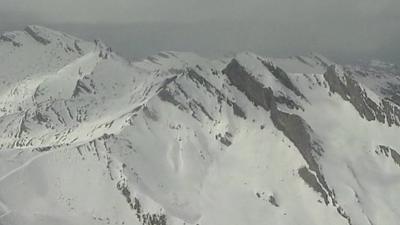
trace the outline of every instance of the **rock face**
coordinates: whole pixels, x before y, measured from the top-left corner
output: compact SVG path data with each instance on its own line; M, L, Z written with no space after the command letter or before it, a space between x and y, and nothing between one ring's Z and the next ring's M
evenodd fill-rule
M377 120L382 123L386 123L390 126L394 125L399 126L400 124L400 106L396 102L386 98L381 100L379 102L375 102L370 98L368 96L366 92L355 79L351 78L349 74L344 74L344 80L342 81L336 71L334 65L330 66L324 76L329 85L332 92L337 93L345 100L350 102L356 109L362 117L370 121Z
M40 33L40 27L34 26L29 26L25 28L25 31L34 39L38 42L44 45L50 44L51 42L51 41L47 39L43 36Z
M14 225L27 224L37 225L105 224L150 225L200 224L205 225L245 224L354 225L397 225L400 220L399 193L400 158L399 149L400 114L396 88L391 88L390 94L372 86L371 69L340 66L317 54L286 59L268 58L249 53L240 53L231 59L212 61L190 53L164 52L140 61L128 62L99 41L92 43L55 31L38 26L31 26L22 31L4 33L0 40L0 224ZM395 76L391 69L386 78Z
M257 104L266 110L270 110L273 106L272 105L274 102L273 98L274 98L273 94L271 89L264 86L253 78L237 60L234 58L222 73L226 74L231 83L236 86L239 90L245 94L251 102L252 101L256 106Z

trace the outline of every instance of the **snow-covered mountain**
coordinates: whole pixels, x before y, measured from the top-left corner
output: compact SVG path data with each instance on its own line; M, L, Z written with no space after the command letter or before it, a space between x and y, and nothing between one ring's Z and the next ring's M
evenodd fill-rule
M398 225L400 220L400 130L399 73L380 65L350 66L342 67L317 54L283 59L262 57L251 53L241 53L232 58L210 60L190 53L164 52L140 61L130 62L120 57L100 41L87 42L65 34L38 26L29 26L23 31L4 33L0 39L0 225L98 225L105 224L146 225L251 225L255 224L294 225Z

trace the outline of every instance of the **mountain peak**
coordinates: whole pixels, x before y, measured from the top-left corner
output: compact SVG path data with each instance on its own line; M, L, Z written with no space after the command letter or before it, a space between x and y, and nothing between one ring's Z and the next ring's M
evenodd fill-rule
M0 39L5 42L10 42L16 47L21 47L25 45L30 45L35 42L43 46L54 44L60 44L60 42L62 46L70 45L68 46L73 46L75 42L84 42L84 41L76 37L45 27L37 25L29 25L22 30L14 31L8 31L1 34Z
M48 34L50 34L49 30L43 30L42 27L34 26L29 26L24 29L24 30L33 38L40 43L41 43L45 45L52 43L51 42L50 38L49 40L50 35Z
M47 33L54 33L56 32L61 33L57 31L50 28L38 25L31 24L33 25L28 25L23 29L26 30L31 30L36 32Z
M44 45L48 45L54 41L71 42L70 41L80 40L77 38L72 36L52 29L45 27L37 25L29 25L23 30L27 33L34 39L38 42Z

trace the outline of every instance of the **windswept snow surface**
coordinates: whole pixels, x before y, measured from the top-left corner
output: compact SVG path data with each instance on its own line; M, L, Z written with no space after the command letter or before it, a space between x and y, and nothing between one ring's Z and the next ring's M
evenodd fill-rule
M382 70L382 63L355 67L342 67L315 53L286 59L264 57L249 53L241 53L228 60L209 60L191 53L175 52L163 52L140 61L130 62L120 57L100 41L89 42L39 26L29 26L24 31L8 32L0 36L0 225L99 225L106 224L147 225L181 225L186 224L217 225L269 224L280 225L398 225L400 218L400 127L400 107L395 96L400 93L394 84L386 93L382 88L397 79L395 70Z

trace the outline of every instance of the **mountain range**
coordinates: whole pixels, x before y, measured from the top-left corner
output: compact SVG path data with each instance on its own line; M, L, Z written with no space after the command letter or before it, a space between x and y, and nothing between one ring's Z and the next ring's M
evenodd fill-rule
M104 224L147 225L259 225L399 225L400 218L400 70L396 65L375 60L357 65L339 65L317 53L287 58L263 57L247 51L231 57L207 59L193 53L166 51L140 60L130 61L120 56L99 40L91 42L40 26L29 26L25 30L2 33L0 39L0 225L100 225Z

